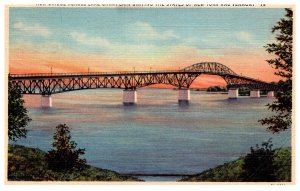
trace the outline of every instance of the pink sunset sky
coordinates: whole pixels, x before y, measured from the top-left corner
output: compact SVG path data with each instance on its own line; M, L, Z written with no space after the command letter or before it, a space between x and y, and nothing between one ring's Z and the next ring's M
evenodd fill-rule
M137 10L131 9L124 10L106 9L94 9L90 12L88 8L76 9L50 8L41 10L35 9L14 8L10 10L9 67L9 73L49 73L52 67L53 73L88 72L131 71L135 68L135 71L178 70L196 63L211 61L221 63L232 69L236 73L269 82L281 80L274 73L274 69L265 61L275 56L267 53L263 46L274 41L274 36L271 32L271 28L284 13L284 9L218 9L181 9L141 9ZM226 85L223 79L217 76L200 75L192 85L192 87L206 87L214 85ZM55 16L60 11L60 17Z

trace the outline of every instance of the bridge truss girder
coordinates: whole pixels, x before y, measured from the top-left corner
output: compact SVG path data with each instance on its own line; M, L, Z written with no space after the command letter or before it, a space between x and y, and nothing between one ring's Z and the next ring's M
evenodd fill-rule
M229 75L223 75L225 76L221 76L226 82L228 87L231 88L247 87L248 88L254 90L256 89L261 90L276 91L278 90L278 86L276 85L264 82L249 78L242 78L237 76Z
M37 94L48 95L58 93L85 89L108 88L135 89L155 84L165 84L172 85L179 88L189 88L192 83L198 76L202 74L217 75L222 77L229 87L237 88L243 86L245 86L251 89L257 89L273 91L278 89L277 86L258 80L244 76L238 75L225 65L214 62L201 62L187 67L182 70L174 71L143 72L131 73L132 72L102 73L92 73L70 74L38 74L10 75L8 80L18 87L23 94Z
M198 75L192 74L168 74L164 73L162 74L151 74L139 75L109 76L87 77L60 78L42 79L29 79L15 80L11 80L13 84L19 88L23 94L38 94L47 95L64 92L71 91L86 89L109 88L134 89L143 87L155 84L167 84L179 87L180 88L184 87L188 88L192 82Z
M16 86L20 89L23 94L37 94L48 95L70 91L73 91L86 89L109 88L131 89L135 89L155 84L166 84L174 86L180 88L189 88L190 86L197 77L203 73L191 72L178 72L176 73L160 73L138 74L127 75L109 76L91 76L64 77L51 78L31 79L11 79L10 81ZM267 83L259 82L250 79L240 78L239 76L231 75L227 75L219 74L226 82L229 87L236 87L245 86L251 89L276 90L276 86Z

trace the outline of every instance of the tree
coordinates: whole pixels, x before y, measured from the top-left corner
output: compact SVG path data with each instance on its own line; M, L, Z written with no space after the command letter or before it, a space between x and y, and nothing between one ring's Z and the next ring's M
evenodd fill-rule
M86 159L80 159L80 155L86 154L85 153L85 149L76 149L77 145L77 143L71 140L71 137L69 127L65 124L61 124L56 127L56 131L53 136L54 140L53 144L51 145L55 148L50 151L48 151L47 155L47 159L49 168L55 171L69 171L81 169L86 163Z
M268 104L268 108L275 112L273 116L259 120L262 125L268 125L268 130L274 133L279 133L277 132L283 131L291 127L292 119L291 121L292 111L292 88L293 54L292 56L293 48L293 11L290 9L286 9L286 17L281 19L272 29L272 33L276 33L276 43L268 44L265 47L267 52L270 53L275 54L275 58L266 61L276 69L275 75L277 75L283 78L278 84L280 91L276 95L276 100L272 104Z
M276 181L276 177L275 173L276 167L274 164L274 155L275 151L273 150L272 149L272 143L270 139L268 142L266 142L262 143L262 147L259 147L257 144L255 149L252 147L250 148L251 152L245 156L244 161L243 167L242 168L243 170L241 175L240 178L242 181L253 182L267 182Z
M243 86L239 88L238 91L240 95L250 95L250 89L248 87L244 86Z
M8 134L9 140L16 141L17 139L26 138L27 131L26 127L31 120L28 115L27 113L27 109L23 106L24 102L23 98L22 100L22 95L19 89L14 86L11 82L9 82L8 87Z

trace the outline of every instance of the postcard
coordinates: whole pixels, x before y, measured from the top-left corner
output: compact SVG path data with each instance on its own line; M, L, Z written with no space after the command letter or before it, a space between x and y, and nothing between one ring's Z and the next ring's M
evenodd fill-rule
M295 184L295 142L293 83L294 41L295 5L240 4L38 4L34 5L6 5L6 96L7 106L5 134L6 146L6 184L58 184L62 183L79 184L156 184L222 184L226 183L245 184Z

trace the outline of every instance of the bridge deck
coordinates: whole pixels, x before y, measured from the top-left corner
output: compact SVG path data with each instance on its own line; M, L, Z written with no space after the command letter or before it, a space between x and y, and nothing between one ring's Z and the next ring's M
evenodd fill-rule
M13 79L17 79L26 78L26 79L31 78L50 78L55 77L53 78L73 77L86 77L105 76L116 76L135 75L140 75L159 74L180 74L187 73L196 74L200 72L191 71L179 70L167 70L165 71L129 71L109 72L93 72L73 73L38 73L18 74L9 74L9 77Z
M39 73L17 74L9 74L9 80L13 80L32 79L47 79L66 78L91 77L120 76L126 76L141 75L162 74L199 74L216 75L220 75L220 76L224 75L232 77L236 77L259 82L264 83L269 83L267 82L242 75L238 75L223 73L222 72L213 74L214 73L208 72L189 71L183 70L169 70L165 71L131 71L109 72L93 72L71 73Z
M276 86L258 79L251 78L246 76L239 75L226 66L222 64L214 62L203 62L192 65L181 70L144 71L130 71L108 72L95 72L73 73L41 73L19 74L9 74L8 79L24 93L33 94L51 94L84 89L108 88L134 89L156 84L168 84L180 88L189 88L190 86L197 77L203 74L220 76L227 83L228 87L235 87L246 86L253 89L276 90Z

